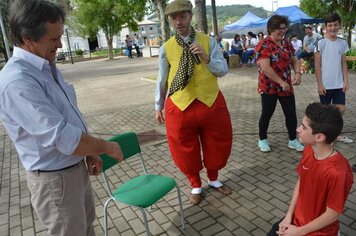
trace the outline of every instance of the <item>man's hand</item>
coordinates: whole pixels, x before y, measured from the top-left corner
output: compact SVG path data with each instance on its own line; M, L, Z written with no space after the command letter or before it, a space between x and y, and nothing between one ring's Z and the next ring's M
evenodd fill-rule
M89 174L89 175L93 176L92 175L96 176L100 174L102 170L102 161L100 157L96 156L87 156L86 159L87 167Z
M191 48L189 48L192 53L199 55L199 57L203 60L205 64L208 64L210 61L210 57L206 54L201 45L199 45L194 43L189 46Z
M155 117L158 123L164 123L165 119L164 118L163 112L161 111L156 111L156 113Z
M114 142L108 142L110 146L109 148L110 152L109 150L106 154L115 159L120 163L121 162L124 160L124 157L120 147L118 143Z

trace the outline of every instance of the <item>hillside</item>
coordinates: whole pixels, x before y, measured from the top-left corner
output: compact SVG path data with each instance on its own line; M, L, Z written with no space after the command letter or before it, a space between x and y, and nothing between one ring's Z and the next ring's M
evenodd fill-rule
M218 25L219 31L223 30L223 26L234 22L238 20L242 17L249 11L257 16L263 18L267 17L268 13L267 11L262 8L257 8L250 5L227 5L225 6L217 6L216 8ZM207 18L209 29L211 29L212 21L212 10L211 6L207 6Z

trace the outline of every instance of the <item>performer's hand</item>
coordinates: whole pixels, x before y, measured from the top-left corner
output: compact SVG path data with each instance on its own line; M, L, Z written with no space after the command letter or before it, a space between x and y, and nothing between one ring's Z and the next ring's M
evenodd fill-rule
M165 119L164 118L163 112L161 111L156 111L156 115L155 116L158 123L164 123Z
M190 44L190 51L195 54L196 54L203 60L205 64L208 64L210 61L210 57L206 54L201 45L195 44L197 43L194 43Z
M86 159L87 168L89 173L89 175L94 175L96 176L100 174L102 170L102 161L100 157L98 156L87 156Z

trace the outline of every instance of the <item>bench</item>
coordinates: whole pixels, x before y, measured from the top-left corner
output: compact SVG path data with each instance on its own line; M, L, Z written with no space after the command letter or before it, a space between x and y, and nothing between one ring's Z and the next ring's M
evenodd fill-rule
M241 59L239 55L229 55L229 68L236 68L240 67L240 61Z
M150 45L149 47L150 57L156 57L160 55L154 55L152 54L152 50L151 49L153 48L158 49L158 52L160 47L159 45Z
M356 56L346 56L346 61L356 61Z

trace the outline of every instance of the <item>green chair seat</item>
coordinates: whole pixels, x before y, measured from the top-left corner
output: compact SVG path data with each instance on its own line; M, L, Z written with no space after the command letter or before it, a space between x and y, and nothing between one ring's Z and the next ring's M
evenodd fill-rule
M126 182L119 187L113 194L116 200L124 203L130 205L145 208L152 205L164 196L176 186L175 180L171 178L158 175L143 175L134 178Z

